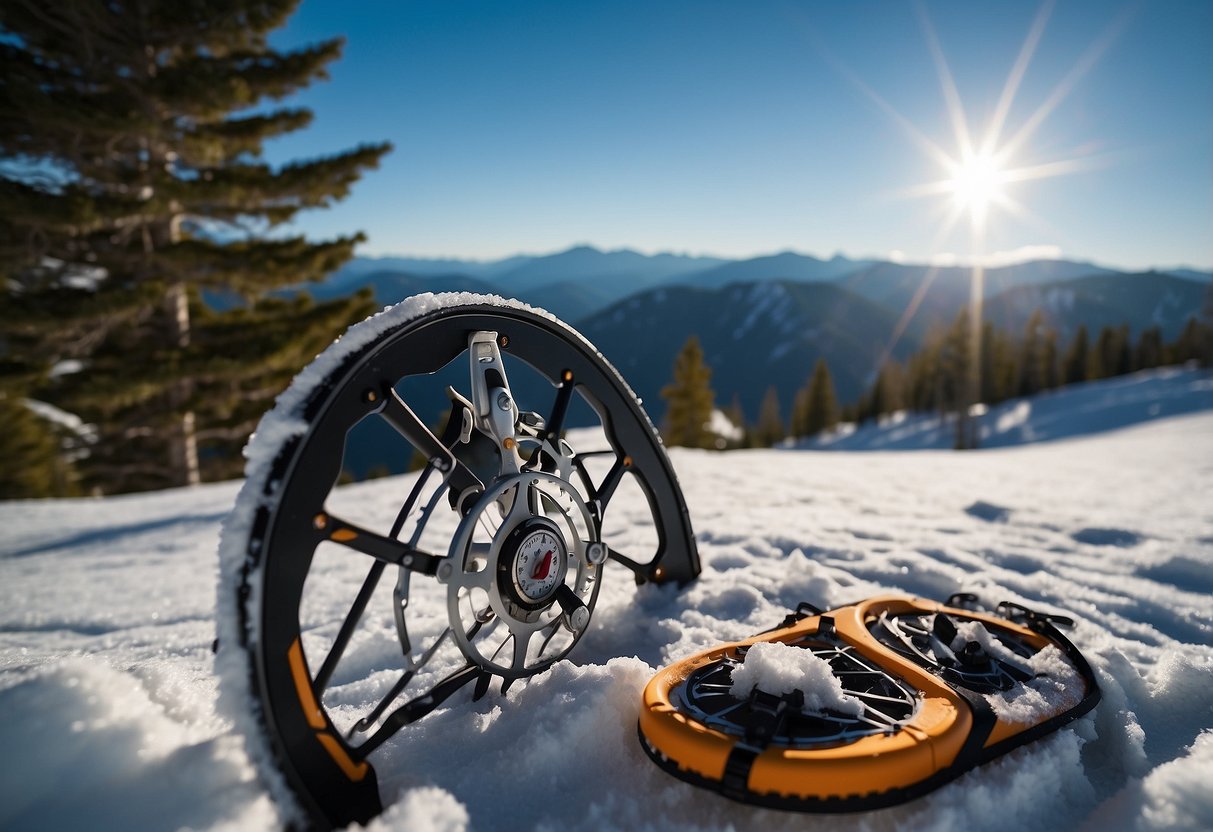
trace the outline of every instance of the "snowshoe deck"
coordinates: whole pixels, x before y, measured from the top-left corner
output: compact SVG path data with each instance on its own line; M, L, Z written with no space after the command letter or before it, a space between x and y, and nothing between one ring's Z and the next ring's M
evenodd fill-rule
M1088 663L1054 624L1069 621L1005 603L992 614L902 595L886 595L825 612L803 606L775 629L689 657L660 671L645 688L638 726L642 746L655 763L674 776L743 803L809 812L847 812L891 806L930 792L976 766L1058 728L1090 710L1099 701L1099 691ZM758 678L751 691L737 688L748 658L759 644L798 648L808 654L782 652L784 665ZM822 678L805 675L800 685L787 684L789 668L820 671ZM973 595L949 598L949 603L972 604Z

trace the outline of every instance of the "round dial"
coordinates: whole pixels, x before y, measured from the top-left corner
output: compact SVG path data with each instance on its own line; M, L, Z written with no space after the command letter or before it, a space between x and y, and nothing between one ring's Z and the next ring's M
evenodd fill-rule
M527 535L519 545L514 566L514 579L518 589L529 601L538 601L551 593L561 581L566 569L566 553L563 545L555 533L541 528Z

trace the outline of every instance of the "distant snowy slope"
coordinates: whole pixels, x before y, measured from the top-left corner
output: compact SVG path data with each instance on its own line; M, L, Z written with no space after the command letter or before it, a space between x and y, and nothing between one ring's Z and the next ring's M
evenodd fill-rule
M1068 386L1031 397L1006 401L980 415L978 422L979 446L989 448L1083 436L1161 418L1213 409L1213 372L1173 367L1139 372L1132 375ZM843 451L944 449L953 447L956 428L953 415L945 418L935 414L909 414L903 412L857 428L846 424L837 431L808 441L792 443L793 447Z
M396 799L373 829L587 829L940 830L1209 829L1213 821L1213 510L1213 412L1159 420L1086 438L1009 448L993 453L672 452L697 535L705 572L687 589L636 587L622 568L608 568L592 628L569 661L501 696L492 693L474 704L465 692L392 740L376 763L385 792ZM646 759L635 737L640 691L656 668L699 649L772 626L801 599L829 606L896 589L938 598L962 589L1074 615L1071 637L1090 659L1103 690L1103 703L1071 726L974 771L931 795L896 808L847 816L807 816L748 808L672 779ZM216 714L211 652L218 528L239 484L225 483L138 497L0 503L0 744L11 751L0 776L0 829L269 829L278 819L227 720ZM342 679L330 692L355 709L378 699L392 678L391 611L379 610L372 631L356 635ZM410 476L346 486L335 496L372 512L393 512ZM619 495L611 511L642 514L641 495ZM339 620L349 599L334 598L317 616Z

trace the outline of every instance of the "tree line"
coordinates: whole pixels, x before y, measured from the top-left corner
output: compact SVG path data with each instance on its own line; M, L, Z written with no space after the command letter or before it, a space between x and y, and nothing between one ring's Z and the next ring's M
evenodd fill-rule
M967 413L972 404L992 406L1009 399L1032 395L1070 384L1113 377L1162 366L1196 362L1205 367L1213 367L1213 326L1191 317L1175 341L1166 342L1158 325L1145 329L1133 340L1127 324L1103 327L1093 338L1082 324L1064 346L1040 310L1033 314L1018 337L983 320L977 341L971 329L969 313L965 309L947 326L935 326L927 335L921 347L904 362L885 360L857 401L840 406L827 362L820 357L795 395L786 419L776 385L768 386L755 419L749 419L736 395L722 410L741 435L723 438L710 428L717 397L711 386L711 373L698 338L691 335L674 361L672 381L660 393L668 405L661 432L667 445L707 448L769 447L788 438L811 438L844 422L863 424L902 410L948 416ZM974 352L981 366L974 377Z

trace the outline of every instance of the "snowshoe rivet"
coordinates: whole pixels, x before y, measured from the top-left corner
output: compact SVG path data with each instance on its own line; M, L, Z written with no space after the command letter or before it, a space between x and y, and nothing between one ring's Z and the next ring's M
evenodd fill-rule
M323 513L319 513L313 519L313 525L315 529L320 530L325 529L328 523L328 517Z
M516 444L515 440L511 437L506 437L502 443L503 447L507 450L512 450Z
M508 411L512 405L512 401L508 393L502 391L497 398L497 404L500 409L504 411Z
M596 565L605 562L608 552L607 547L602 542L591 542L586 549L586 557L589 562Z
M374 403L378 401L378 393L372 389L368 389L363 394L363 400L368 403Z
M576 609L571 612L564 615L564 623L567 629L574 633L580 633L588 626L590 615L589 610L583 606Z
M632 466L633 462L632 458L629 456L625 456L623 460L623 464L625 468L629 468Z
M510 340L508 336L503 334L499 336L498 342L501 348L505 348L509 346Z
M449 563L442 563L439 567L436 574L438 580L445 583L445 582L449 581L453 573L453 565Z

